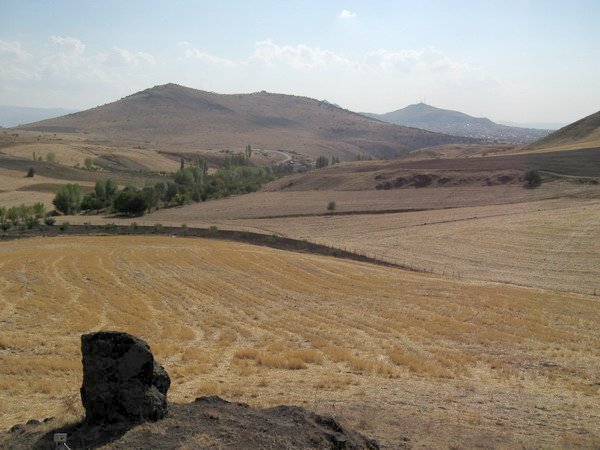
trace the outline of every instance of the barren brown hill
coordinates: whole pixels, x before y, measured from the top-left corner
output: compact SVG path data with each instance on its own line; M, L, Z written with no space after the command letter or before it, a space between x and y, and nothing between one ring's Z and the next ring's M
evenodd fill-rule
M242 149L248 144L258 148L296 152L313 157L323 154L353 160L354 155L361 154L379 158L397 156L414 149L442 144L476 142L471 139L451 136L382 122L365 117L325 102L310 98L261 92L250 94L224 95L192 89L173 84L167 84L142 91L112 103L81 112L22 126L25 130L72 133L88 133L125 144L138 143L147 147L168 150Z
M600 111L595 113L566 126L558 130L544 138L539 140L532 144L529 148L534 149L567 148L573 148L596 147L600 145Z

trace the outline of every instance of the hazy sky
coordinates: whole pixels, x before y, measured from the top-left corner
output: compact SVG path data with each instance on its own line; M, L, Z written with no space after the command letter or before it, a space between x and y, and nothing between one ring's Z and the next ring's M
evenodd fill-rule
M500 120L527 122L570 122L600 110L600 1L408 1L339 1L335 0L269 1L60 1L0 0L0 104L84 109L115 100L151 86L170 82L221 93L265 91L308 96L333 102L352 110L383 113L425 100L427 104Z

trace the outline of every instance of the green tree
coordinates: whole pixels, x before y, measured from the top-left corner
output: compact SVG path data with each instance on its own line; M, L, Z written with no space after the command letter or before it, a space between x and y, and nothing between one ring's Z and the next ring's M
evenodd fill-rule
M95 196L102 199L107 197L106 192L106 184L105 180L98 180L95 185L94 190Z
M208 165L207 161L200 157L197 157L196 163L196 167L201 171L204 176L206 176L208 172Z
M169 182L168 184L167 182L167 188L163 199L166 203L170 203L173 198L177 195L179 191L178 187L176 183Z
M93 159L90 157L86 157L84 160L84 166L87 170L91 170L93 166Z
M149 212L152 208L156 208L158 206L159 196L158 192L152 187L145 187L141 192L145 199L146 207L146 208Z
M106 198L110 199L114 198L117 195L118 189L116 182L109 178L109 179L104 180L104 186L105 194Z
M138 216L143 215L148 208L147 200L145 195L142 191L138 191L130 188L126 188L116 196L113 202L114 209L120 213L132 216Z
M59 211L65 214L74 214L80 210L82 200L81 187L77 184L67 184L60 187L53 201L55 208Z
M316 169L326 167L329 165L329 161L328 157L324 156L321 156L317 158L316 163Z
M44 204L41 202L35 202L32 207L34 216L35 218L40 219L44 217L46 213L46 209Z
M192 185L195 180L193 169L188 167L189 168L183 168L178 171L174 174L174 180L177 184L188 185Z
M96 193L89 193L84 196L81 205L81 209L87 211L94 210L98 211L102 209L106 206L106 202L104 198L101 198L96 195Z

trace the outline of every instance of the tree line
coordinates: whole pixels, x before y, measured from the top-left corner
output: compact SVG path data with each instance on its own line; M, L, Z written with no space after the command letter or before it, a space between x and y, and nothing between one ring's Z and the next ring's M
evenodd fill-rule
M46 216L46 209L43 203L37 201L36 203L29 205L22 204L17 206L7 207L0 207L0 229L7 231L12 227L21 225L31 229L34 226L39 224L41 219Z
M208 174L208 163L199 157L191 166L186 167L183 158L180 169L173 174L172 181L160 182L140 189L133 186L125 186L121 191L112 179L97 181L93 192L83 195L79 184L68 184L60 187L53 201L56 210L65 214L75 214L81 211L90 213L111 212L132 216L139 216L156 208L181 205L190 202L198 202L257 191L263 183L273 180L276 176L270 167L254 167L249 165L251 150L248 145L245 153L240 153L229 156L225 162L225 167L217 170L214 174Z

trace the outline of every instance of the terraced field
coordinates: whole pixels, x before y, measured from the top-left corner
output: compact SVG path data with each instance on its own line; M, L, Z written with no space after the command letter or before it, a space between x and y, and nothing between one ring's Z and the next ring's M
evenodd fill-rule
M93 237L37 238L0 243L0 428L29 419L79 414L78 391L81 380L79 334L92 330L115 329L129 331L146 339L173 378L171 400L188 401L199 395L214 394L259 405L292 403L337 416L343 422L379 439L386 448L399 448L408 437L414 446L596 447L600 444L600 327L600 308L596 297L485 283L470 282L306 254L292 253L248 245L189 238L97 236Z

